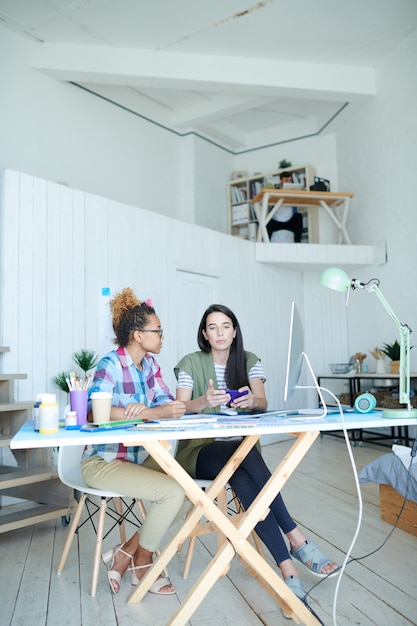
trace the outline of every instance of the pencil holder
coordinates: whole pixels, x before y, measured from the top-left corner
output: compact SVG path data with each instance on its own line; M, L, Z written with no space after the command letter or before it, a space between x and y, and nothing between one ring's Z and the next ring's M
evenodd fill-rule
M75 390L70 392L70 407L71 411L76 411L77 415L77 425L81 426L86 423L87 419L87 413L88 391L86 390Z

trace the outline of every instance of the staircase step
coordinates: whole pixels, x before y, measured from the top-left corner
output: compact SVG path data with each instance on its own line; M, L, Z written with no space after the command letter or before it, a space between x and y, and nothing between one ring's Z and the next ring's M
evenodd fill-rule
M57 468L55 467L47 467L21 471L18 467L16 470L9 471L13 468L2 466L0 468L4 473L0 474L0 490L8 489L14 487L48 481L58 477Z
M20 401L4 402L0 402L0 412L11 412L16 411L27 410L33 408L35 401Z
M28 379L27 378L27 374L13 373L0 373L0 381L22 380Z
M49 505L40 505L36 503L28 503L33 506L27 506L24 510L18 505L8 505L1 510L0 515L0 533L6 532L31 525L61 517L66 517L70 515L71 511L70 507L64 507Z

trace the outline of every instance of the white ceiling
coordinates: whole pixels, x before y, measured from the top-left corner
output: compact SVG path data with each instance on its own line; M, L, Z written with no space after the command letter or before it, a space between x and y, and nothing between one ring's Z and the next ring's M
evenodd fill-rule
M375 68L417 25L417 0L203 0L0 0L0 24L31 41L29 65L57 79L69 81L180 134L197 133L236 153L330 130L339 119L377 93Z

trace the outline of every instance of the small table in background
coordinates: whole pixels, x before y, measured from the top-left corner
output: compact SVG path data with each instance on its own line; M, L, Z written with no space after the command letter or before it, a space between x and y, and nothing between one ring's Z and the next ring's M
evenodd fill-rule
M346 225L350 203L350 199L355 195L352 193L330 192L315 191L275 189L263 188L251 201L254 207L255 214L259 225L257 239L258 242L269 242L269 238L266 226L281 206L294 206L307 208L307 210L314 208L317 210L323 209L335 224L339 230L338 243L342 243L351 244L351 240L347 231ZM319 237L313 233L313 242L320 243L314 240Z
M322 387L321 380L344 380L348 381L349 389L349 404L353 408L356 395L362 391L361 386L361 381L376 381L375 387L378 387L377 381L387 381L392 382L391 387L396 385L399 380L399 374L383 373L372 372L366 373L354 373L350 372L345 374L322 374L317 377L319 386ZM391 435L383 435L368 431L364 429L353 429L349 435L354 446L357 442L361 447L366 442L373 443L387 447L391 447L391 443L383 443L394 440L408 446L410 441L408 425L396 425L390 427ZM410 379L417 379L417 373L410 373ZM341 436L336 432L326 432L332 436ZM362 436L367 434L366 439Z

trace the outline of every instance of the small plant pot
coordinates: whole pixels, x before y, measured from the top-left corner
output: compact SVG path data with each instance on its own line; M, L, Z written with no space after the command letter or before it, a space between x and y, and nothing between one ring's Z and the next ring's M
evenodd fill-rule
M393 374L399 374L400 362L399 360L391 360L389 366L390 364L390 373Z

